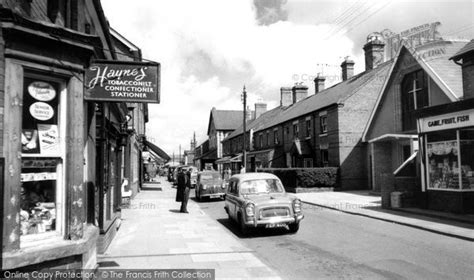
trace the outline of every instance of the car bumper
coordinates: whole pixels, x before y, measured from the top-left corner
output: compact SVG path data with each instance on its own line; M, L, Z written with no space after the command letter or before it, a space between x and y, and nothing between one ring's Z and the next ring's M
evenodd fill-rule
M291 217L274 217L266 219L256 219L256 218L248 220L244 223L248 226L250 226L257 227L270 225L285 224L299 223L304 217L303 213L302 215L298 215Z
M210 194L202 193L201 192L200 197L208 197L213 198L222 197L226 194L223 192L221 193L214 193Z

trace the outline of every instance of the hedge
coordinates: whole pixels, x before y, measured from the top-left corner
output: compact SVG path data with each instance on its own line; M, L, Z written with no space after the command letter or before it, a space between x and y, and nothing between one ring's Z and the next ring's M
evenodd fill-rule
M257 172L265 172L272 173L278 177L279 177L282 182L286 188L337 188L339 185L339 168L335 167L323 167L319 168L261 168L257 169Z

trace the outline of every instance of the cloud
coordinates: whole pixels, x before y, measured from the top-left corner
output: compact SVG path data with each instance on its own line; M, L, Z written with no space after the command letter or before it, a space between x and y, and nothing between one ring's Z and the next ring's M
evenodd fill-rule
M269 109L279 104L279 87L292 85L296 82L305 82L313 91L312 77L320 72L328 76L338 77L340 73L339 65L344 56L352 54L353 42L344 36L336 39L325 40L325 34L331 29L330 25L297 24L286 20L285 0L265 1L242 0L226 1L218 0L134 1L132 9L128 0L103 0L102 4L106 15L112 27L141 48L145 58L160 62L162 66L161 104L150 105L150 120L147 126L147 134L150 139L169 153L177 153L179 145L189 150L189 144L195 130L199 142L203 142L206 137L209 114L212 107L220 109L242 109L240 95L243 84L247 85L250 108L257 99L269 103Z

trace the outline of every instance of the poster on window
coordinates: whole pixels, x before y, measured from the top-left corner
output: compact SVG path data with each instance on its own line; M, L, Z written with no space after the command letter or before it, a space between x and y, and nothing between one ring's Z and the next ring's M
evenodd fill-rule
M43 124L38 124L38 130L40 149L40 153L44 155L55 155L59 154L60 150L59 143L59 134L57 125Z

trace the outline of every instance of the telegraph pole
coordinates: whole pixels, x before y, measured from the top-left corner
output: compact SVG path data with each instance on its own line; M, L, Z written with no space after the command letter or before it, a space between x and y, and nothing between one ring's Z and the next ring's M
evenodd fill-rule
M247 94L246 89L244 84L242 95L243 103L243 135L242 160L243 167L244 167L246 171L246 167L246 125L246 119L247 115L246 110L246 104Z

